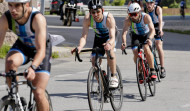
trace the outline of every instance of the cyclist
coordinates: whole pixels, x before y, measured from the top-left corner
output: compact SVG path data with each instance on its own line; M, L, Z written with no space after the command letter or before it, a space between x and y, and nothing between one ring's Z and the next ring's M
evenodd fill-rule
M36 88L36 90L33 90L34 95L37 106L38 111L48 111L49 109L49 105L47 100L45 96L45 90L48 83L50 71L50 66L51 66L50 62L51 52L51 43L50 38L47 33L46 26L46 20L44 16L35 8L29 6L29 4L30 0L5 0L8 2L8 6L9 10L5 12L5 14L1 16L0 21L1 26L0 29L0 46L2 46L7 30L12 30L18 37L18 38L10 50L7 55L6 60L5 72L7 73L11 70L13 70L17 71L18 67L25 64L29 62L32 58L33 60L31 64L27 69L28 70L28 74L26 77L26 79L30 80ZM10 79L7 79L7 83L10 87Z
M118 86L118 80L115 75L116 73L116 59L115 54L113 50L115 46L115 29L116 25L115 24L115 20L112 14L107 12L104 12L104 10L100 1L101 0L92 0L88 3L89 13L84 18L83 27L82 36L79 43L78 47L79 53L84 46L85 46L89 28L91 26L93 29L95 33L94 43L93 48L98 47L104 49L103 53L102 51L101 53L102 57L105 53L105 50L110 50L111 55L114 59L112 60L107 57L108 63L111 69L112 75L110 83L110 87L114 88ZM93 51L92 53L92 65L94 66L95 57L95 53ZM72 49L72 54L75 50L76 49Z
M76 9L73 10L73 15L74 13L73 17L74 15L73 19L74 17L74 22L75 20L77 9L77 6L78 0L62 0L62 4L60 6L60 16L61 16L60 20L63 20L63 16L66 16L67 15L67 11L65 11L70 9L67 9L67 3L74 4L75 4L75 5L74 9L75 7ZM66 4L63 3L67 2L66 3Z
M149 15L143 12L141 12L141 8L139 4L137 3L131 3L128 9L128 13L129 17L126 17L124 24L122 35L122 41L121 50L124 50L127 45L126 42L126 36L128 32L128 31L130 28L131 42L133 46L136 40L139 40L140 43L144 43L146 42L148 43L144 45L144 49L148 63L150 68L151 73L151 77L154 81L157 78L156 73L154 67L154 62L153 55L149 47L152 43L151 40L154 36L155 33L154 26L151 19ZM138 55L137 46L136 46L132 47L132 48L134 56L134 61L136 64L137 57Z
M161 78L164 78L166 75L166 71L164 67L164 56L163 45L163 41L162 37L164 33L163 34L162 26L163 28L162 24L163 20L162 13L162 8L159 6L155 5L155 1L153 0L146 0L146 5L148 13L152 19L155 29L156 35L154 36L156 41L156 48L157 48L160 60L161 68Z
M129 0L128 6L132 3L136 2L137 3L139 4L142 10L144 10L143 5L143 1L141 0L131 0L130 2Z
M184 0L182 0L180 3L180 12L184 20L185 16L185 12L184 9L186 8L186 4Z

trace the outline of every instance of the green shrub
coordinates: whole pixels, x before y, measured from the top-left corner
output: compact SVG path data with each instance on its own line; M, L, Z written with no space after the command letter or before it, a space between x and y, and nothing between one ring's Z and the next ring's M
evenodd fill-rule
M107 6L111 5L110 2L110 0L105 0L104 5Z
M123 6L125 4L125 0L114 0L112 4L110 5L115 6Z
M7 54L11 47L8 45L3 45L0 49L0 58L5 58Z
M60 57L58 52L52 52L52 58L59 58Z

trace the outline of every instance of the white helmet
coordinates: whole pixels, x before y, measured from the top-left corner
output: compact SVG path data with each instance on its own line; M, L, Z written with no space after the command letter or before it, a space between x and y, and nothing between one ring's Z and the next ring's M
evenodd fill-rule
M128 8L128 13L136 13L141 11L141 8L139 4L137 3L131 3Z
M29 0L6 0L6 2L11 2L22 3L26 3L31 1Z

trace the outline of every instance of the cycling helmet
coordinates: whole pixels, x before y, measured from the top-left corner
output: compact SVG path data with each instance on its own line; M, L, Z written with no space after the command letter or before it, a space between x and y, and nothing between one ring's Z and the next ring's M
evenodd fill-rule
M6 2L11 2L22 3L26 3L31 1L29 0L6 0Z
M139 4L137 3L131 3L128 8L128 13L136 13L141 11L141 8Z
M155 0L144 0L147 2L155 2Z
M92 0L90 1L89 1L88 5L88 9L95 9L102 8L102 4L101 4L100 0Z

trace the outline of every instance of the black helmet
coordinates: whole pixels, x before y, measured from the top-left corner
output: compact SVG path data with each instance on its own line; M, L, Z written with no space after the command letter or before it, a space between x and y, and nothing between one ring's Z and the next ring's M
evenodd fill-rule
M102 4L101 4L100 0L92 0L90 1L89 1L88 5L88 9L95 9L102 8Z

